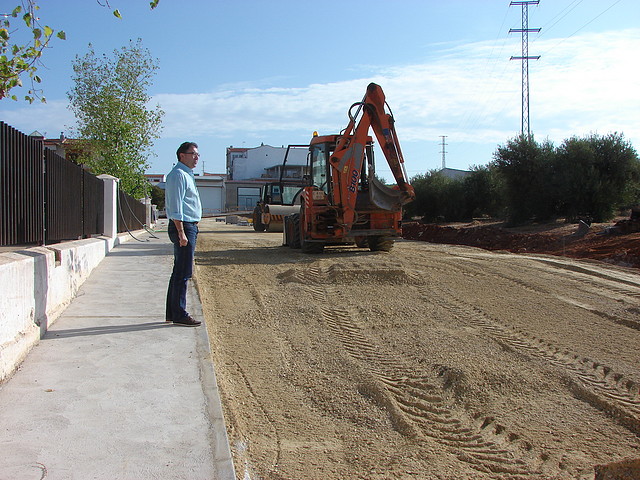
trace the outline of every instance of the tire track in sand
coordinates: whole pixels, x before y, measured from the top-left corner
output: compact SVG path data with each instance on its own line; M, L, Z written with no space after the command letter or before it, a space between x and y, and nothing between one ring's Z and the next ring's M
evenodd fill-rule
M491 417L473 418L448 406L440 386L429 376L416 377L409 374L409 370L394 356L388 355L365 336L357 321L357 316L350 311L329 304L326 299L336 297L340 291L335 285L335 278L345 272L332 267L325 271L316 265L309 265L302 272L292 269L279 276L282 281L302 284L312 297L331 333L337 336L349 355L371 374L372 381L359 386L360 393L368 397L387 410L396 430L408 437L428 438L440 444L460 460L479 472L483 472L496 479L506 479L547 478L539 469L548 460L545 454L537 454L533 446L516 435L508 433L504 426L497 424ZM398 281L415 282L418 276L397 272L390 272ZM368 271L365 275L384 277L389 271ZM546 470L554 467L546 464Z
M517 269L514 264L514 271L527 272L526 278L537 278L538 282L534 284L522 279L520 275L510 275L506 269L498 270L486 262L480 263L474 263L479 259L472 257L457 255L469 261L462 264L453 260L443 261L447 266L447 271L473 278L485 278L488 274L493 276L532 293L549 296L587 311L611 322L636 330L640 330L640 319L611 313L603 310L600 304L569 298L565 294L566 288L559 292L548 287L544 279L554 280L553 284L557 283L558 277L564 278L565 282L571 284L573 290L584 292L588 296L596 295L614 300L627 306L627 313L637 317L640 307L640 285L616 277L595 272L586 268L560 268L561 263L542 260L537 260L533 263L527 263L517 260Z
M546 361L550 364L561 369L566 373L573 393L581 400L617 419L624 426L636 434L640 434L640 386L620 373L598 361L577 355L566 350L561 349L549 342L503 324L480 309L460 300L451 292L442 289L430 299L442 308L449 311L459 320L470 324L487 332L494 340L511 349Z

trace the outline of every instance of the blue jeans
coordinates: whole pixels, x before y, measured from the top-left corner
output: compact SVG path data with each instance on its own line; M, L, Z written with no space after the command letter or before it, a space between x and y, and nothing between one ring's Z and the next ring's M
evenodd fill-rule
M191 223L183 222L183 226L185 234L188 240L188 244L184 247L180 247L177 229L173 221L169 219L168 234L174 246L174 261L173 270L170 278L167 295L166 306L166 320L179 320L189 315L186 310L186 301L188 280L192 277L194 257L198 232L198 227L196 223Z

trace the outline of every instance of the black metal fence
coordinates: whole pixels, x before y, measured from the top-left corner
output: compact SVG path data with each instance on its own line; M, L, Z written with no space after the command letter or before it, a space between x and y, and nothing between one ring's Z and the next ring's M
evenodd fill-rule
M104 201L104 181L98 178L87 171L83 170L83 235L86 237L96 234L102 234L104 225L104 214L105 208Z
M85 170L81 166L66 160L50 150L45 149L46 181L45 190L46 201L45 206L45 243L54 243L66 240L84 238L103 233L104 217L104 182Z
M82 238L103 234L104 216L104 182L78 165L61 157L51 150L45 149L41 140L30 137L0 121L0 246L37 244L41 245ZM142 228L146 218L146 205L119 191L118 232Z
M35 243L42 244L44 237L44 168L43 143L25 135L0 121L0 245L8 245Z

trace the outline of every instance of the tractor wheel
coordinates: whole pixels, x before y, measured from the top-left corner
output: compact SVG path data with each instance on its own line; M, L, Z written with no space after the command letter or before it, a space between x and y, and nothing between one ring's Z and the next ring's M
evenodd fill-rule
M296 249L301 248L300 233L301 235L300 228L300 214L292 214L289 218L289 222L291 226L291 234L289 240L289 244L290 248Z
M394 244L394 239L390 237L384 236L373 236L368 238L368 244L370 251L380 251L389 252L392 248Z
M301 238L301 247L303 252L309 254L319 254L323 252L325 244L322 242L313 242L305 241Z
M355 239L356 246L360 248L367 248L369 245L368 241L368 237L362 236L356 236Z
M305 240L304 235L303 227L300 225L303 223L304 207L301 207L301 213L297 217L298 221L299 247L302 249L303 253L312 254L318 254L323 252L324 248L324 242L310 242Z
M253 212L253 227L256 232L262 232L264 231L266 227L262 222L261 216L261 212L259 207L256 207Z

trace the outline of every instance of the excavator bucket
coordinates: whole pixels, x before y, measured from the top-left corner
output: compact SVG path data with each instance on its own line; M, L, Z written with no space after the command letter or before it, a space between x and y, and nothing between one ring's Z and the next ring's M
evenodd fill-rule
M372 204L381 209L396 212L401 210L403 205L410 202L411 199L407 193L397 189L395 189L386 185L381 182L372 174L369 178L369 197Z

